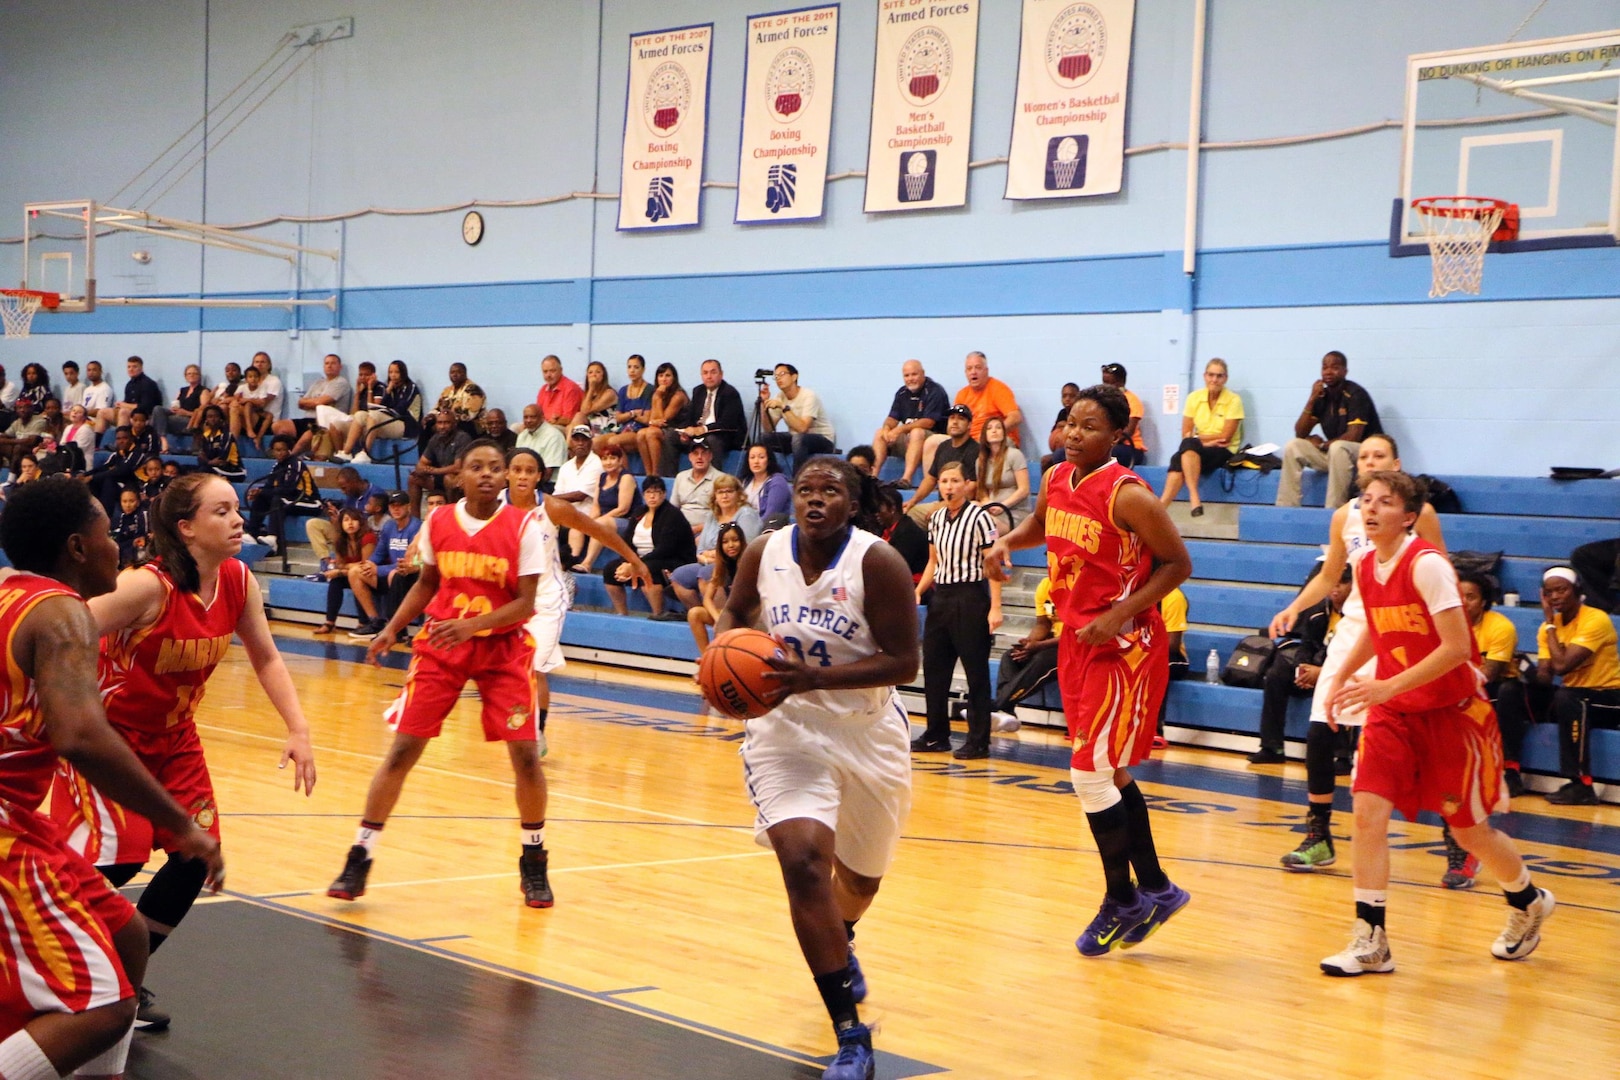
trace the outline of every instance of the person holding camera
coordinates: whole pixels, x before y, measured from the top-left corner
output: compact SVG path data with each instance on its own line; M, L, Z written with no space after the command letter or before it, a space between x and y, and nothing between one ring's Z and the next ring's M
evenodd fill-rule
M754 372L759 394L765 441L777 452L791 452L793 474L813 455L836 452L835 430L815 392L800 386L798 368L786 362L777 364L773 370L759 369ZM772 396L766 383L768 377L774 377L778 392ZM785 424L788 431L779 433L774 430L779 423Z

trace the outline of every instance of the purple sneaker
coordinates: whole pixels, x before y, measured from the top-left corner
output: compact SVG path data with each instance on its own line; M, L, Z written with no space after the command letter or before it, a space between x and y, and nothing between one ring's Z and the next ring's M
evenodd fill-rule
M1081 955L1089 957L1101 956L1122 945L1127 934L1154 915L1158 907L1145 893L1139 892L1133 904L1122 904L1110 897L1105 898L1097 914L1075 943Z
M1154 903L1154 910L1146 919L1123 935L1121 947L1128 949L1144 941L1190 901L1190 894L1173 883L1168 883L1162 890L1139 890L1139 896Z

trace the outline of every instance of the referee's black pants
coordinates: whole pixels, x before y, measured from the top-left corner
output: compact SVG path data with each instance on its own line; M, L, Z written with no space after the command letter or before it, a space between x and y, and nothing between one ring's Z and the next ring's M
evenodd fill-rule
M968 745L989 745L991 688L989 663L993 640L988 621L990 598L988 582L979 582L936 586L930 600L923 636L923 669L927 714L926 737L933 741L950 741L949 695L956 661L961 660L968 684Z

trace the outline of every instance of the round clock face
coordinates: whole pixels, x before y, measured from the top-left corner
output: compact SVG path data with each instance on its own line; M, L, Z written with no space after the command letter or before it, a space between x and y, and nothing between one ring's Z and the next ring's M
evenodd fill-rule
M463 239L469 245L477 245L483 237L484 229L484 219L478 211L469 211L464 218L462 226Z

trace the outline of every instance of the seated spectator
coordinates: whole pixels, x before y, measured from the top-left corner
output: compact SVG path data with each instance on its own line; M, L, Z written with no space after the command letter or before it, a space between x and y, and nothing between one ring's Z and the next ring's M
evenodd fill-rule
M1511 797L1517 797L1525 793L1519 766L1523 739L1528 729L1531 714L1524 681L1520 676L1517 649L1517 630L1511 619L1491 609L1495 583L1476 571L1458 570L1458 590L1480 654L1486 693L1496 708L1504 755L1504 775Z
M214 473L234 483L244 481L246 473L240 459L240 452L235 439L230 433L224 411L219 405L210 405L205 409L201 428L193 443L198 469Z
M687 610L702 604L697 586L711 575L716 556L720 527L736 522L750 542L762 531L762 523L757 511L746 503L740 480L726 473L715 473L708 508L696 545L696 555L693 561L676 569L669 577L677 596Z
M339 414L352 414L354 391L348 379L343 376L341 358L336 354L327 354L323 359L323 376L309 385L296 403L303 415L292 419L274 419L271 425L271 432L295 437L294 454L302 454L312 449L315 437L320 427L320 408L328 408Z
M340 538L339 521L342 510L353 510L364 515L370 498L386 499L386 492L364 479L356 468L346 465L338 471L337 483L340 499L321 499L323 513L307 523L306 529L309 542L320 564L322 572L326 569Z
M377 439L416 439L421 423L422 394L410 377L408 367L404 361L396 360L389 363L386 382L367 410L354 415L346 431L343 449L333 454L333 461L368 465L371 461L369 450ZM356 452L363 438L365 448Z
M1191 393L1184 408L1181 442L1171 459L1161 502L1168 508L1185 480L1192 517L1202 516L1204 511L1199 491L1200 477L1226 464L1241 445L1244 411L1241 396L1227 388L1228 370L1225 360L1214 358L1207 362L1204 374L1205 388Z
M331 405L316 405L315 410L315 436L312 442L311 456L317 460L328 460L345 445L348 429L355 416L366 412L380 400L382 387L376 376L375 365L368 361L363 361L357 365L350 410L341 410Z
M529 450L539 457L548 474L553 473L568 459L567 439L563 432L553 425L544 422L540 407L536 405L528 405L523 408L523 425L515 435L514 448Z
M31 455L24 455L19 462L17 468L14 472L12 478L0 486L0 501L8 500L18 486L40 479L41 473L37 460Z
M1310 696L1314 690L1327 652L1327 641L1339 624L1344 604L1353 588L1352 569L1348 564L1327 597L1299 614L1288 634L1277 642L1277 649L1264 677L1258 750L1248 756L1249 763L1260 765L1281 763L1287 760L1285 752L1285 725L1289 698Z
M673 364L661 363L657 368L645 426L637 434L637 451L642 459L644 472L647 476L660 475L666 430L676 425L689 402L689 396L680 384L678 373Z
M905 560L912 575L914 585L919 582L928 560L928 541L926 531L903 512L903 499L897 487L890 485L879 485L873 531L897 550Z
M413 509L421 504L422 496L429 492L443 492L451 502L459 497L459 489L455 484L462 453L473 441L460 427L453 413L444 410L433 414L433 431L408 479L407 486Z
M82 403L90 420L95 426L95 432L99 437L116 420L115 397L111 385L104 380L102 365L97 361L90 361L85 365L86 384L83 394ZM10 416L10 407L6 406L0 416ZM4 392L0 392L0 401L3 401ZM4 368L0 368L1 376Z
M568 442L569 457L557 471L552 494L558 499L572 503L577 510L589 517L595 517L598 512L598 500L603 469L601 460L593 451L593 433L587 425L578 425L571 430ZM565 560L576 565L581 557L588 539L583 533L566 529L559 532L559 551L566 551Z
M1064 383L1060 393L1061 406L1048 437L1048 447L1050 452L1041 459L1041 469L1043 474L1054 465L1065 460L1065 451L1066 431L1070 412L1074 403L1079 400L1080 388L1075 382Z
M980 452L976 466L977 485L974 500L991 513L999 536L1009 532L1026 509L1030 493L1028 463L1020 449L1012 445L1004 421L998 417L990 417L981 430Z
M95 454L95 432L81 403L68 408L64 424L49 466L40 461L42 472L78 475L86 471Z
M345 591L351 590L351 579L359 574L361 565L369 565L377 543L376 534L370 531L362 513L352 508L345 508L339 513L337 521L338 533L330 563L321 573L327 582L325 621L312 632L318 636L334 633ZM368 624L376 622L377 610L369 590L363 592L355 590L356 601L363 614L362 623Z
M627 470L624 452L619 446L611 444L599 455L603 469L598 484L596 521L615 528L623 536L628 531L629 523L642 507L641 497L634 478ZM602 550L601 541L591 537L583 557L571 569L575 572L589 572Z
M54 396L47 371L43 365L32 362L24 365L22 372L22 384L18 392L18 400L26 398L33 402L36 413L43 413L45 400Z
M75 404L82 405L86 385L80 380L80 367L76 361L69 360L64 362L61 369L64 377L64 384L60 396L65 409Z
M138 469L147 457L135 448L129 427L125 426L116 429L114 450L105 461L87 470L82 478L107 511L110 519L119 512L121 491L136 484Z
M864 476L876 477L876 456L875 449L868 445L862 444L851 449L846 456L846 460L852 465ZM795 475L798 470L795 466Z
M374 532L379 532L388 519L386 500L386 494L380 491L375 491L366 497L364 513L369 529Z
M213 388L212 395L212 401L224 408L226 402L237 397L243 382L243 375L241 367L234 362L229 362L224 365L224 379Z
M1058 645L1063 629L1063 622L1055 618L1055 608L1050 598L1051 580L1044 575L1036 587L1034 598L1035 621L1030 633L1017 641L1003 654L998 669L995 695L991 704L992 730L1017 731L1020 723L1014 711L1018 703L1026 699L1055 676L1058 656Z
M480 437L492 440L499 446L504 456L517 447L517 434L511 430L503 410L496 408L486 408L479 421Z
M790 480L782 473L775 455L764 443L756 442L748 446L743 463L747 473L743 476L745 500L757 510L766 528L774 528L786 523L792 515L792 486Z
M1169 678L1173 680L1188 678L1190 666L1184 640L1188 622L1188 600L1180 588L1174 588L1160 600L1159 609L1165 626L1169 656ZM1168 694L1162 700L1156 723L1156 729L1152 744L1154 749L1164 749L1169 745L1165 737L1165 717L1168 705Z
M292 438L285 436L276 436L271 439L270 455L274 462L270 473L260 482L249 488L246 501L249 512L244 532L275 552L285 534L285 517L290 516L311 516L320 513L321 505L314 477L302 461L291 454Z
M46 422L48 431L47 438L53 444L60 439L63 430L66 422L61 401L54 397L47 397L43 402L40 410Z
M970 436L972 413L968 406L958 404L952 406L948 412L946 430L946 441L934 450L928 471L922 482L905 504L903 509L920 525L925 525L932 514L940 508L941 503L924 503L925 498L938 486L939 475L945 464L956 463L962 465L965 498L971 502L976 494L977 463L981 446Z
M142 509L150 510L170 481L164 476L164 462L159 456L148 457L137 472L140 483L137 489Z
M1576 548L1571 555L1571 567L1577 571L1580 587L1587 605L1612 614L1620 607L1620 538L1589 543Z
M188 363L184 370L184 384L168 406L168 424L182 433L193 434L200 429L204 410L212 402L213 392L203 383L200 366Z
M133 445L135 449L146 455L157 455L162 445L145 412L139 409L130 414L129 426Z
M543 384L537 394L536 405L541 409L543 421L565 432L571 428L583 398L583 391L579 385L564 375L561 361L556 355L547 355L541 362Z
M712 632L728 600L730 583L735 578L737 563L748 542L740 525L734 522L720 527L712 575L700 583L701 602L688 611L687 620L700 657L710 644Z
M799 371L794 365L784 362L774 365L774 375L777 391L774 395L763 385L758 389L763 408L763 426L768 433L764 440L777 451L791 453L794 474L813 455L833 452L836 448L835 429L817 393L799 385ZM775 429L779 423L786 426L786 431L778 433Z
M1343 352L1329 351L1322 359L1320 379L1313 385L1310 398L1295 424L1295 437L1284 446L1276 506L1293 507L1301 506L1301 477L1305 468L1329 473L1324 505L1333 509L1343 504L1351 495L1361 439L1382 432L1376 407L1366 389L1347 379L1347 360ZM1318 424L1322 435L1311 433Z
M142 507L139 492L133 487L124 489L120 494L119 511L112 521L111 534L119 549L119 569L127 569L146 561L149 529L147 511Z
M694 536L702 530L708 514L716 475L711 469L713 454L707 440L699 439L692 443L688 451L689 468L676 476L671 500L688 521Z
M991 415L1003 418L1014 445L1020 445L1021 439L1019 432L1022 416L1012 391L1004 383L990 376L986 356L981 352L975 351L967 354L964 364L964 371L967 384L955 396L954 405L967 407L971 411L972 421L969 434L973 440L978 441L984 423ZM935 433L926 440L923 463L925 470L932 470L933 456L948 436Z
M1125 396L1130 409L1130 419L1126 427L1121 431L1113 452L1114 458L1127 467L1133 469L1146 461L1146 445L1140 429L1145 410L1139 397L1126 387L1127 369L1119 363L1110 363L1101 367L1102 384L1119 388Z
M19 396L15 403L13 414L15 418L0 437L0 460L15 473L23 456L31 455L49 433L49 423L42 414L35 411L35 401L29 397Z
M696 439L704 439L714 455L722 461L732 449L740 448L745 438L747 421L738 391L724 380L721 363L711 358L701 365L701 382L675 424L664 428L664 446L660 461L668 468L673 468L681 452L690 448Z
M358 625L350 636L355 639L369 639L382 630L416 580L421 568L420 560L412 561L409 557L422 522L413 516L410 498L406 492L394 491L386 499L388 520L382 525L369 558L351 568L349 579L350 586L363 610L368 610L367 604L374 604L375 617ZM381 592L380 601L372 598Z
M9 425L14 418L14 405L20 391L18 386L7 377L4 367L0 367L0 424Z
M108 415L105 411L101 418L107 422L122 426L130 424L130 417L137 410L144 412L156 431L163 450L167 452L167 444L161 440L165 430L165 419L162 394L156 382L144 373L144 360L138 356L130 356L126 362L128 380L125 385L123 401Z
M1536 680L1543 686L1551 686L1555 677L1561 682L1551 696L1550 718L1559 727L1560 773L1567 783L1547 796L1548 802L1560 805L1592 805L1598 803L1590 775L1589 733L1592 728L1620 728L1620 660L1616 648L1616 632L1609 614L1583 604L1574 569L1556 565L1543 574L1541 593L1544 622L1539 629Z
M605 440L619 431L619 421L617 417L619 399L617 391L612 387L604 364L593 360L587 364L585 382L581 394L581 403L573 418L570 428L584 426L592 430L593 446L597 440Z
M651 404L654 387L644 379L645 359L638 354L631 354L625 362L629 381L617 391L617 402L613 417L618 426L616 432L599 436L595 449L600 456L608 445L618 446L626 456L638 452L640 433L651 419Z
M646 588L646 596L654 621L684 621L684 616L663 610L664 590L670 571L695 560L695 537L684 515L672 503L665 501L666 487L661 476L647 476L641 488L646 509L631 522L628 539L653 577ZM602 576L614 611L620 615L628 615L625 589L634 585L630 564L616 557L603 569Z
M945 414L951 402L944 388L926 376L922 363L912 358L902 365L902 387L896 391L888 415L871 441L874 449L873 476L878 475L889 453L903 447L904 466L899 482L902 488L912 488L914 473L920 478L924 449L928 436L945 429Z
M256 442L268 433L274 417L270 410L274 397L266 387L263 373L257 366L251 366L244 372L244 382L237 395L229 404L232 434Z
M449 385L442 390L434 409L435 412L449 412L454 418L460 430L471 439L479 438L481 433L478 422L484 411L486 403L486 395L478 385L468 381L466 365L458 362L451 364L448 370Z

